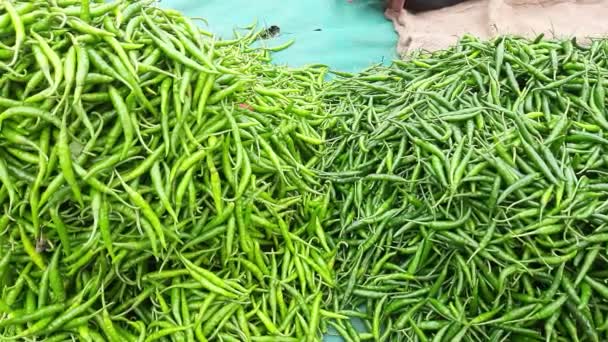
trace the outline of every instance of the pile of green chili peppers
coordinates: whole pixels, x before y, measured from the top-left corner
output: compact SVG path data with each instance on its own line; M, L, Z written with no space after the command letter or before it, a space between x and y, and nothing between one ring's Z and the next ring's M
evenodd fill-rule
M327 193L314 172L324 140L318 127L327 120L319 96L327 67L290 70L269 65L269 53L282 47L252 47L262 29L251 29L233 40L218 40L182 14L152 7L150 1L83 2L79 1L2 1L0 11L0 339L62 341L76 339L85 341L222 340L291 341L296 336L306 336L310 341L320 338L322 317L347 317L322 308L334 280L332 262L336 252L329 247L319 222L326 219Z
M0 340L88 341L321 341L324 334L339 335L346 341L598 341L608 339L608 227L608 156L606 101L608 41L598 39L582 47L575 41L501 37L487 43L466 35L451 49L430 53L419 52L389 66L376 66L357 74L335 72L320 64L296 69L270 65L270 52L286 48L261 39L265 30L251 26L231 40L220 40L180 13L155 7L152 1L3 1L0 7Z
M608 123L605 88L608 84L608 40L597 40L583 47L572 41L527 40L505 36L486 43L465 35L454 48L433 53L417 53L388 67L377 66L358 74L343 74L324 88L323 100L334 119L328 134L319 175L332 184L335 221L324 228L340 248L336 258L337 309L359 310L375 340L434 341L597 341L608 339L608 254L608 184L605 176L608 169ZM332 323L350 340L358 340L348 322Z

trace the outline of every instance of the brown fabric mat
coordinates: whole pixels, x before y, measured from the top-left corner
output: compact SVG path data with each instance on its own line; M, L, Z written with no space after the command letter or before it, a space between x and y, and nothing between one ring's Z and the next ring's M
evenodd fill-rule
M397 50L401 55L416 49L433 50L445 48L456 43L457 39L464 34L469 34L484 38L490 38L497 35L514 35L534 37L544 32L546 38L567 38L576 37L579 42L584 43L590 38L608 36L608 0L471 0L447 8L421 13L415 15L403 10L398 18L393 19L395 29L399 35Z

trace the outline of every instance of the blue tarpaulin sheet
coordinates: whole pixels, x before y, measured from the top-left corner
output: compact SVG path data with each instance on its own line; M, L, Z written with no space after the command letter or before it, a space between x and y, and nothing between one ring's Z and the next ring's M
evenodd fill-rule
M191 17L200 17L209 21L207 29L225 39L231 39L234 28L247 26L257 20L258 27L262 28L277 25L281 32L279 36L264 43L270 46L279 45L293 38L296 42L290 48L272 55L274 63L298 67L308 64L323 63L335 70L353 72L359 71L373 64L387 62L397 57L395 48L397 40L397 36L390 21L386 20L383 15L384 0L317 0L295 1L263 0L163 0L161 6L178 10Z

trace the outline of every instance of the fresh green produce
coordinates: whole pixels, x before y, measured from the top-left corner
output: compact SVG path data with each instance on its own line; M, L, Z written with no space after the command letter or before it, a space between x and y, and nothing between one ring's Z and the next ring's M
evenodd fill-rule
M264 30L251 27L231 40L220 40L178 12L154 8L151 1L0 1L0 307L1 340L100 341L318 341L324 333L341 335L345 341L600 341L608 339L608 289L606 268L607 138L606 88L608 40L597 40L587 47L572 41L527 40L505 36L486 43L465 35L455 47L434 53L417 53L388 67L376 66L357 74L339 73L327 81L328 67L317 65L297 69L270 65L270 52L290 46L265 47Z
M0 270L0 339L67 339L120 341L168 339L227 340L274 339L300 335L316 341L330 311L320 310L334 284L333 270L334 244L317 221L325 219L327 195L314 170L324 139L318 128L327 117L318 98L327 68L287 69L268 65L268 49L252 47L262 29L253 29L231 41L218 40L181 14L152 7L149 1L99 3L74 1L0 2L0 208L0 248L2 259Z
M358 310L364 307L366 325L375 340L466 341L488 340L605 341L607 312L606 205L608 198L606 183L606 131L608 127L605 92L608 42L600 39L584 48L571 41L534 41L505 37L486 43L464 36L456 47L444 51L416 54L389 67L375 67L358 74L343 74L324 88L324 102L337 121L327 135L328 146L322 151L320 175L333 185L335 222L325 228L340 248L336 258L337 309ZM348 341L357 339L345 321L335 323Z

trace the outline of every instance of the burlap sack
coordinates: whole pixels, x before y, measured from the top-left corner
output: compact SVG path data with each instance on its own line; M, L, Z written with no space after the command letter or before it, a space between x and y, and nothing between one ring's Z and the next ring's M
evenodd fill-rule
M415 49L434 50L445 48L453 44L464 34L470 34L483 38L506 34L533 37L543 33L548 37L565 38L576 37L578 41L583 43L590 38L608 36L608 0L472 0L438 10L420 13L415 15L403 10L398 18L393 19L394 26L399 35L397 50L402 54Z

